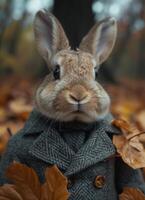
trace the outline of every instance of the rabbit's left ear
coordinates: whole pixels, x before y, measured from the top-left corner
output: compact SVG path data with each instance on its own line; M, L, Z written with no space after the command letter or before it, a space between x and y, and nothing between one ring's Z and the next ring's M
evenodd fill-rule
M93 27L86 36L85 36L80 44L79 49L83 51L89 52L89 53L93 54L96 59L97 63L100 64L104 62L107 59L111 52L114 46L116 40L117 32L117 24L115 19L113 18L108 18L98 23L100 24L95 24Z

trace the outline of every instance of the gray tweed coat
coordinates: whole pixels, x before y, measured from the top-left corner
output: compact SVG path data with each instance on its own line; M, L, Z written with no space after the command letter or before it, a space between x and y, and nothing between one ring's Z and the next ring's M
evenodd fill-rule
M122 190L123 187L127 186L139 188L145 192L145 185L140 170L134 170L129 167L120 159L114 157L115 149L112 143L111 138L113 134L119 134L118 130L110 125L108 122L108 118L98 123L93 131L89 135L86 141L76 153L61 136L55 127L52 122L35 110L31 114L29 119L23 129L17 134L11 138L6 151L1 161L0 168L0 183L3 184L8 182L4 175L6 169L11 162L15 160L25 164L35 169L42 183L44 180L44 171L46 167L56 164L63 174L68 177L69 181L68 189L71 194L69 198L71 200L118 200L118 195ZM99 185L97 180L101 180Z

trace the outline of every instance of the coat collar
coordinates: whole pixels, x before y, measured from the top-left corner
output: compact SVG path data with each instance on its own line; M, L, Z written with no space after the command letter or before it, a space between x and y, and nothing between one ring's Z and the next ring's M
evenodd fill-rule
M81 147L76 154L67 144L56 130L55 130L53 122L35 110L31 114L29 119L26 124L24 128L24 135L28 136L37 133L41 133L37 138L29 149L29 153L35 157L44 161L50 164L56 164L60 168L65 171L65 175L69 176L79 172L80 171L85 169L90 166L103 160L115 153L115 149L110 138L114 134L119 134L119 130L109 124L107 120L100 121L99 123L96 123L96 128L90 135L88 139L85 144Z

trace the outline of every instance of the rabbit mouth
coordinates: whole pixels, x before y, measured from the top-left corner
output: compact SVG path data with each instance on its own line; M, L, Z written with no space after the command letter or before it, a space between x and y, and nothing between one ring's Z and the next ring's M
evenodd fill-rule
M74 112L69 113L66 118L67 118L67 121L72 121L73 120L85 122L89 123L90 122L95 121L95 118L93 118L87 113L83 111L72 111Z
M74 109L72 110L70 114L77 115L88 115L86 111L85 113L84 106L85 105L78 104L73 106Z
M72 114L85 114L85 112L80 110L76 110L78 111L73 111Z
M78 117L77 116L81 117L79 116L85 116L90 118L90 115L86 112L82 110L75 110L77 111L72 111L70 114L70 115Z

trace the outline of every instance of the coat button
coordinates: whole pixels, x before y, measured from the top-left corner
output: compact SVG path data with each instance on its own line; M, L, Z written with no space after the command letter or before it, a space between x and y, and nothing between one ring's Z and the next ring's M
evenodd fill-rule
M97 176L96 177L94 183L95 187L100 189L101 188L104 186L105 182L105 176L99 175Z

